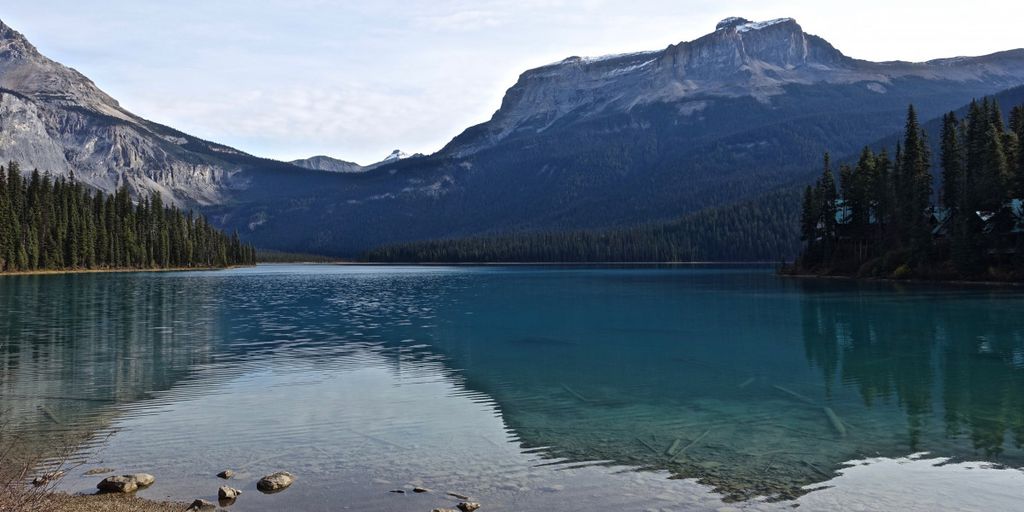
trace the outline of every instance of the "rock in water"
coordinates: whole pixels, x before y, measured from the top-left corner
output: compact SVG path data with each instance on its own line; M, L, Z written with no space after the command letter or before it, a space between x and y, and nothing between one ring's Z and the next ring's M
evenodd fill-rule
M430 490L426 488L417 486L418 487L414 487L413 492L418 493L425 493L430 492Z
M45 485L64 476L65 472L60 470L52 472L43 474L38 476L32 481L33 485L37 487Z
M232 478L235 474L234 470L228 469L227 469L217 474L216 476L223 479L228 479Z
M101 481L96 487L103 492L113 492L128 493L133 492L140 488L152 485L155 481L155 476L144 473L137 473L137 474L114 476L108 477Z
M458 512L458 510L457 509L445 508L436 508L431 511L432 512Z
M218 491L218 498L221 500L233 500L237 498L242 492L241 490L237 489L227 486L221 486Z
M264 493L272 493L281 491L289 487L294 481L294 476L287 472L281 471L265 476L257 482L257 489Z
M211 502L203 499L196 499L186 510L186 512L211 511L216 509L216 505Z
M108 468L102 467L100 468L94 468L87 471L83 474L88 476L109 473L110 473L116 470L113 468Z
M151 485L155 482L155 478L153 475L145 473L138 473L129 476L134 479L139 487L147 487Z
M136 491L138 488L138 482L130 475L122 475L118 476L112 476L104 479L97 485L97 489L102 492L111 492L128 493Z
M458 509L464 512L474 512L482 506L478 503L474 502L462 502L457 505Z

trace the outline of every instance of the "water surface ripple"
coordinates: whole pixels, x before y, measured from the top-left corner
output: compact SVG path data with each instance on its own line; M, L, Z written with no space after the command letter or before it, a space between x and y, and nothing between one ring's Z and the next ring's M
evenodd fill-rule
M72 460L85 464L62 481L65 490L87 491L99 477L80 475L94 465L155 473L159 483L142 495L186 500L215 497L218 470L238 470L237 484L248 490L260 475L281 469L300 476L294 488L271 497L249 492L238 501L247 510L427 509L454 504L443 491L472 495L493 510L714 509L725 506L764 510L855 508L909 500L902 508L925 510L930 499L940 506L967 509L1021 509L1024 419L1024 295L1018 289L781 279L758 267L394 267L270 265L231 271L7 277L0 280L0 408L6 437L27 446L83 439ZM427 495L388 493L415 485L436 489ZM894 482L918 482L917 494Z

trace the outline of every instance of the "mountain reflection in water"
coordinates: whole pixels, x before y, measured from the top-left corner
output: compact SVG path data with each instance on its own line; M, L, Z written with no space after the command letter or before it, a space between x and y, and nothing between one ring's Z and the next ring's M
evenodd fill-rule
M698 479L729 500L795 498L834 476L846 461L929 452L933 455L1024 467L1024 335L1020 319L1024 296L1016 290L779 279L763 268L446 268L271 266L225 272L13 277L0 282L0 406L8 428L29 440L52 440L53 433L94 433L77 455L82 460L143 467L161 460L168 484L160 491L190 497L199 465L237 464L253 478L265 467L300 470L308 503L331 503L337 492L398 510L386 490L424 478L475 488L496 503L541 503L561 487L579 485L572 472L595 475L587 482L619 482L624 507L644 501L642 489L660 488L663 475ZM718 500L687 482L665 482L659 493L696 507ZM638 480L612 474L625 468L651 470ZM95 482L69 477L68 488L84 490ZM592 464L599 468L557 471Z

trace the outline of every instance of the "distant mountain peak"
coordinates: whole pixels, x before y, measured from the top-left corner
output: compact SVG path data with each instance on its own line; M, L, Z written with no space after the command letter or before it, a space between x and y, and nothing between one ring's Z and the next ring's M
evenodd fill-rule
M410 154L400 149L394 149L389 155L379 162L366 166L365 169L368 170L411 158L416 158L425 156L421 153Z
M338 159L324 155L317 155L309 158L290 161L289 163L296 166L312 170L347 173L362 172L366 168L356 163Z

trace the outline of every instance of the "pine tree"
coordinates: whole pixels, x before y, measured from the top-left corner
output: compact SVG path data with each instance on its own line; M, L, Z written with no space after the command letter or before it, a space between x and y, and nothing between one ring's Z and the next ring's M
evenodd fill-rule
M897 191L897 199L902 207L901 221L911 239L919 249L930 242L926 213L930 203L932 188L929 154L925 135L919 124L914 106L908 107L900 170L901 176L900 181L901 189Z
M216 230L201 217L163 206L160 196L145 198L133 205L126 187L120 187L114 195L94 194L73 178L54 178L34 170L27 179L22 177L17 164L12 162L6 169L0 166L0 272L37 269L210 267L255 263L255 249L242 243L237 234L229 236ZM203 251L194 251L196 239L203 243Z
M823 257L827 260L831 257L834 249L837 231L836 214L837 195L835 181L831 166L830 155L825 152L823 172L818 184L816 194L819 200L819 210L820 216Z
M1016 140L1014 159L1014 196L1017 198L1024 198L1024 104L1011 109L1010 122L1010 129Z
M952 111L943 117L943 124L941 136L941 163L943 171L942 176L942 197L943 205L951 210L957 210L961 205L961 191L964 179L964 157L962 145L960 138L960 123Z

